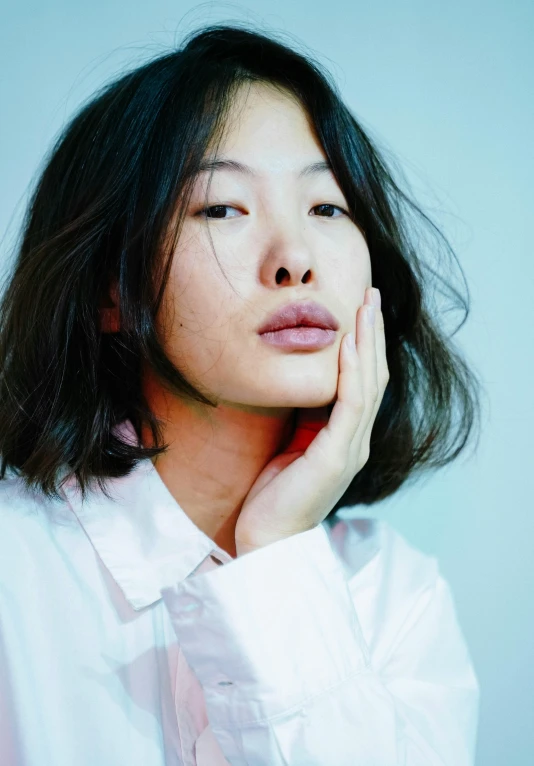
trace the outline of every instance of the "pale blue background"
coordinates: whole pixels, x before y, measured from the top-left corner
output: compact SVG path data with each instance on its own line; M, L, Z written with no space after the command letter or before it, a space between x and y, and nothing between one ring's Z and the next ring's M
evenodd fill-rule
M91 4L57 0L9 3L2 0L0 35L0 263L6 264L31 182L52 139L83 98L128 63L140 63L202 23L238 20L256 22L292 35L314 51L333 72L348 103L372 134L398 156L421 202L436 216L457 250L472 292L472 314L456 339L481 374L488 393L483 435L477 456L456 463L417 486L410 487L376 509L417 546L437 556L455 594L459 614L482 687L477 766L532 766L534 762L534 506L532 499L534 407L533 341L534 259L532 224L534 216L534 3L525 0L424 2L292 0L202 4L159 0L92 0Z

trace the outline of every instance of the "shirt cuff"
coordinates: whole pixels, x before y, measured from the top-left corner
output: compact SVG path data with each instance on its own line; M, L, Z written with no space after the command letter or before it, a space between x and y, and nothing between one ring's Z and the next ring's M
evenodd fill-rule
M256 722L282 713L354 675L370 669L369 654L343 568L334 551L322 524L311 529L265 546L205 573L189 577L176 585L162 589L161 593L186 660L202 685L207 705L217 724L226 725Z

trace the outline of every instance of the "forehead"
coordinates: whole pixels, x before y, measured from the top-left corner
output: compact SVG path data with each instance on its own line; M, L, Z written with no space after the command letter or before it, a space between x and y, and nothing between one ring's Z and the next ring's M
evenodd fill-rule
M220 156L218 157L208 157L201 162L199 170L199 174L221 172L231 173L235 175L245 176L254 179L261 179L262 171L252 166L229 157ZM330 163L327 159L312 162L294 170L297 179L310 178L325 174L332 175L332 167Z
M214 177L231 177L258 181L270 175L284 173L300 180L321 177L333 177L333 169L318 139L308 116L296 97L286 92L281 92L268 84L253 83L239 88L229 110L225 124L216 146L210 146L199 166L198 174L201 178Z
M234 96L220 131L210 144L205 156L205 169L216 169L209 163L217 156L230 157L249 167L265 164L271 173L279 165L287 166L290 159L294 158L296 167L301 170L304 164L303 160L326 160L325 153L317 137L315 128L307 113L296 97L285 91L281 92L272 85L254 83L240 86ZM217 164L216 168L230 170L229 166Z
M235 125L244 119L248 118L253 111L274 112L279 115L285 114L301 120L307 120L306 111L296 95L288 89L271 82L247 82L239 85L234 91L228 113L228 121Z

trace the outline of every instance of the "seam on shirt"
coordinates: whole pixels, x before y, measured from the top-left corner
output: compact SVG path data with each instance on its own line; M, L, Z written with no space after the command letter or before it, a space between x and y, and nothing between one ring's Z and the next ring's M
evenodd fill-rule
M376 672L380 672L385 667L394 653L410 633L417 628L419 623L430 607L434 602L436 594L439 575L438 574L431 584L424 587L412 607L407 613L399 627L394 640L390 646L388 651L380 663L380 667L376 668ZM403 628L417 610L420 610L418 615L408 631L403 633ZM425 605L421 608L421 602L426 600Z
M341 680L336 682L320 692L310 695L294 705L294 706L280 713L271 716L244 721L234 721L235 725L241 727L250 727L266 723L275 722L299 711L305 705L309 702L330 692L338 687L359 676L366 674L375 673L371 667L366 667L353 673Z

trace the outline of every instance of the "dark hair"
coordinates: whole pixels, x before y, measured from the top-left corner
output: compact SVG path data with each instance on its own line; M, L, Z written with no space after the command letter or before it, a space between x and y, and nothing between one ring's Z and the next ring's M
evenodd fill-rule
M106 494L105 478L127 476L139 461L164 453L161 424L150 410L141 387L143 370L148 366L175 393L210 405L209 398L192 387L166 356L154 326L194 178L207 149L221 137L236 88L248 82L267 83L296 97L311 119L353 217L363 233L370 252L373 281L382 294L390 378L372 432L369 458L329 516L341 506L372 503L393 494L415 472L451 462L465 447L480 408L475 377L438 324L438 307L430 305L429 276L437 278L442 293L464 309L463 325L468 313L468 301L423 259L421 233L431 233L433 251L443 260L455 254L444 235L399 186L381 154L343 101L330 75L310 56L298 52L273 36L237 25L210 25L187 36L181 47L154 58L101 88L61 132L50 152L27 207L12 274L0 305L0 478L5 478L6 468L22 476L27 486L57 499L63 481L75 475L84 496L95 481ZM101 333L99 308L107 298L112 279L118 292L122 323L117 333ZM124 442L114 428L129 418L139 438L139 444ZM151 429L154 447L141 445L142 426Z

